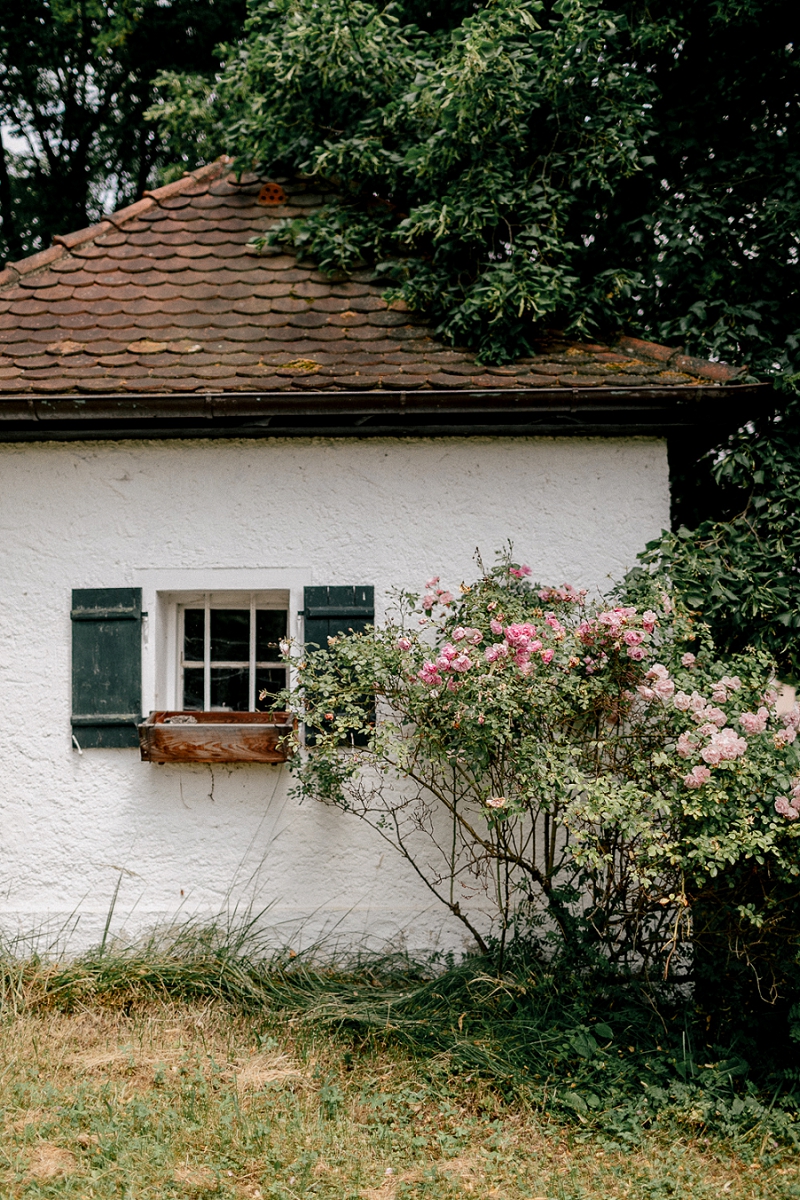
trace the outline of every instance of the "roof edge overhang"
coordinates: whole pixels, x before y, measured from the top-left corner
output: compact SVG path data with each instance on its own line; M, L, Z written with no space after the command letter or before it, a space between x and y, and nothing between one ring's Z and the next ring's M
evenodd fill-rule
M692 431L719 435L751 418L769 398L779 399L769 382L729 386L673 386L661 388L564 387L528 389L392 391L388 390L244 392L102 393L0 396L0 442L193 438L473 436L671 436Z

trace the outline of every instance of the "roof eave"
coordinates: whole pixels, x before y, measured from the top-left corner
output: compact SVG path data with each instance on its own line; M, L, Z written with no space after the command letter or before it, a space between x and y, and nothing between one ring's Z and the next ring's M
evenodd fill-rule
M21 441L196 437L385 436L495 435L667 436L683 431L715 429L721 433L754 416L755 401L777 396L768 382L721 387L716 385L623 388L566 386L530 389L398 390L320 391L287 389L279 392L72 393L60 395L0 395L0 441Z

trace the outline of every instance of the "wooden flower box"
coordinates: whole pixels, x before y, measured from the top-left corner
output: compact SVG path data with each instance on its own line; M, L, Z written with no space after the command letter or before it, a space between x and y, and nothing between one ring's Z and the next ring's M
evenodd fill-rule
M200 712L152 711L146 720L138 726L141 757L143 761L159 763L176 762L227 763L240 762L280 763L286 761L292 752L287 738L297 726L291 713L235 712Z

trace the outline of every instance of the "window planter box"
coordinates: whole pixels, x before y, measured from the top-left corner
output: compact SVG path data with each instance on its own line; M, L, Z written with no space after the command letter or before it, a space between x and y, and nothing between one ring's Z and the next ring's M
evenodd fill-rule
M291 746L280 742L296 728L296 722L291 713L228 712L204 711L189 712L153 711L138 728L141 757L143 761L160 763L173 762L202 762L207 763L246 762L279 763L286 761L291 754Z

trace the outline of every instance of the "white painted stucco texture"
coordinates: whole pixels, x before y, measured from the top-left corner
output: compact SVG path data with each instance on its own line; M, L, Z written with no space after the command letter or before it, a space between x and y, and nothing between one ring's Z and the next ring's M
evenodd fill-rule
M0 892L4 927L80 948L99 939L118 882L111 934L134 936L161 922L256 909L278 944L297 945L319 938L458 947L463 935L404 863L355 819L293 795L286 768L251 764L220 767L142 764L134 749L74 751L70 727L71 588L141 586L150 617L144 653L144 709L169 701L160 657L168 651L169 630L158 627L160 604L169 588L287 588L295 623L304 584L375 584L378 618L390 588L419 586L434 573L452 588L473 573L476 547L489 560L508 538L540 581L603 588L631 566L643 545L669 523L666 444L656 439L450 439L391 440L259 440L17 444L0 446L0 516L3 602L0 608L0 680L6 724L0 747Z

